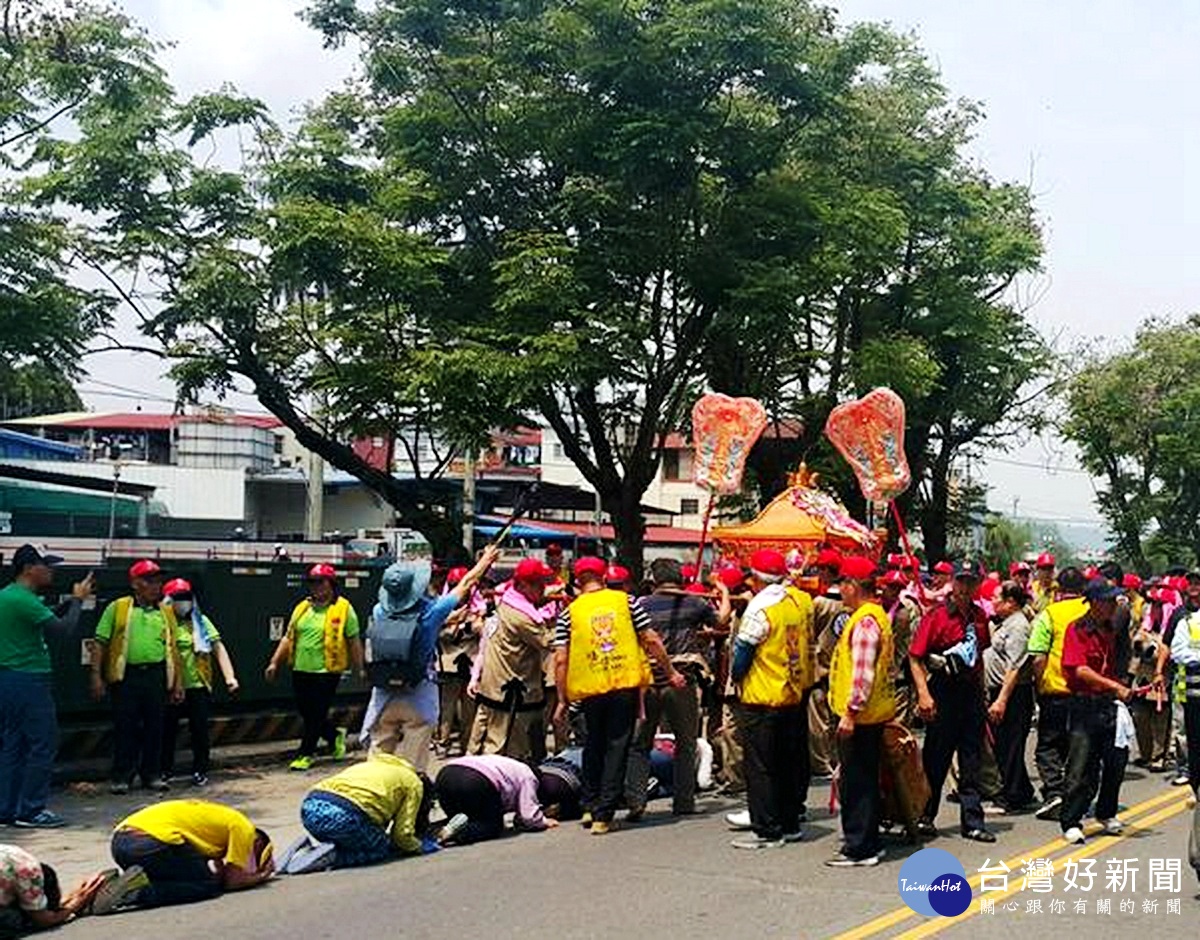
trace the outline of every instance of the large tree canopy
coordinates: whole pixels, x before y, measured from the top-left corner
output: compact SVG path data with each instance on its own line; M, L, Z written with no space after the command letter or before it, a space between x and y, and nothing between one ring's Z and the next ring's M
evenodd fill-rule
M1108 355L1097 355L1074 376L1065 395L1068 412L1062 431L1078 446L1084 467L1106 483L1097 493L1097 503L1116 538L1115 547L1123 560L1140 570L1159 569L1167 563L1191 563L1200 558L1200 463L1194 446L1200 432L1200 389L1194 379L1200 369L1200 318L1193 317L1183 322L1152 320L1143 325L1131 347Z
M80 288L70 276L86 233L69 223L60 205L39 204L26 176L40 164L54 145L54 135L70 124L88 125L87 145L97 152L114 153L116 129L150 97L165 88L149 42L125 17L83 2L45 4L24 0L0 0L0 364L10 370L32 362L73 375L79 371L79 356L96 331L108 322L113 300L106 292ZM121 187L121 177L95 180L97 186Z
M309 111L296 132L280 132L259 103L227 89L178 104L155 72L117 122L80 107L71 133L44 134L26 184L43 207L70 205L85 213L92 231L83 256L140 318L147 348L169 356L184 397L245 383L309 447L366 482L439 545L452 529L445 492L432 484L455 452L479 446L491 428L539 418L552 428L615 522L621 554L638 567L642 548L641 498L657 471L664 436L684 427L691 401L706 387L761 397L778 421L801 418L806 429L793 452L778 446L756 468L766 488L778 479L783 462L813 449L828 409L848 395L882 382L901 390L911 407L910 458L923 485L916 504L930 544L944 543L953 456L1022 420L1021 395L1045 361L1045 346L1006 299L1014 278L1037 267L1040 241L1027 190L994 182L961 156L976 111L951 101L913 43L877 26L840 27L829 10L798 0L604 0L478 3L473 0L315 0L306 15L332 44L354 35L363 50L363 74ZM370 467L346 445L352 435L385 430L410 446L408 481ZM209 162L214 147L233 158Z

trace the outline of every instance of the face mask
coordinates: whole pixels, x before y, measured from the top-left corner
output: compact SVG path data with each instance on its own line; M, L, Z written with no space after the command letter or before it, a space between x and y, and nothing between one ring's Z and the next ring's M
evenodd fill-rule
M194 603L192 600L181 600L173 602L173 604L176 614L181 617L185 617L190 615L193 609Z

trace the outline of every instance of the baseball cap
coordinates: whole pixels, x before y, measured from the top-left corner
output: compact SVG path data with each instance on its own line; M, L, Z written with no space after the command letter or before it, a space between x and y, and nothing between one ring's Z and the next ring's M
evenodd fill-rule
M336 570L331 564L319 563L311 567L307 573L308 580L318 580L323 579L336 580L337 575Z
M1056 564L1056 560L1054 555L1050 553L1040 553L1036 560L1036 568L1054 568Z
M1143 581L1141 577L1134 573L1126 573L1123 577L1121 586L1127 590L1141 590L1143 586Z
M1020 573L1027 573L1031 570L1029 565L1023 561L1017 561L1010 564L1009 569L1010 576Z
M446 581L449 586L454 587L465 578L468 573L468 569L464 566L455 566L448 571Z
M148 559L143 559L134 563L130 568L128 573L129 579L146 578L161 575L162 571L158 564L152 560Z
M954 575L956 570L954 565L948 561L943 560L934 565L933 571L938 574Z
M60 564L64 559L60 556L44 553L31 544L26 544L19 547L14 553L12 559L12 566L18 573L26 567L41 565L51 567Z
M176 578L167 582L163 588L163 594L168 597L193 593L192 585L187 580L180 578Z
M876 570L875 562L864 556L849 556L842 559L839 569L839 579L844 580L862 581L869 580L875 576Z
M842 555L837 549L827 548L821 550L818 554L815 561L815 566L822 568L826 567L835 568L840 568L843 559Z
M978 569L974 565L967 561L963 561L952 567L954 578L958 580L970 580L977 581L981 580L981 575Z
M889 570L880 580L883 585L896 585L902 587L908 585L908 580L904 573L898 569Z
M551 568L539 559L535 558L525 558L517 566L513 577L515 581L538 582L544 583L553 579L556 575Z
M576 561L574 567L574 573L577 578L587 575L595 576L603 579L607 569L607 566L603 559L592 556L585 556Z
M750 568L754 571L764 575L775 577L781 577L787 574L786 558L780 553L769 549L763 549L753 553L750 558Z
M623 566L619 565L611 565L606 569L605 579L608 584L624 584L631 579L631 574L629 570Z

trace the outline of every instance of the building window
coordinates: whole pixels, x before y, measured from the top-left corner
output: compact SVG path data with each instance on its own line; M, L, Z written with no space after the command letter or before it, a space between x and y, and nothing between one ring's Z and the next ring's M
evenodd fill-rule
M680 480L680 452L677 450L667 450L663 452L663 475L666 480Z
M680 502L680 513L683 515L695 515L699 513L699 500L696 498L683 498Z

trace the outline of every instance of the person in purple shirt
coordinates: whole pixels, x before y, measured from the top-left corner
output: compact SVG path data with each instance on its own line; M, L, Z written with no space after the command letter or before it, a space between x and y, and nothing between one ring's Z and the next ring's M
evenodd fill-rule
M462 757L448 761L437 775L435 787L439 804L450 819L437 836L442 845L452 842L463 845L495 838L504 832L504 814L514 813L514 828L523 831L539 831L556 827L557 821L546 817L538 800L539 777L530 766L513 758L493 754Z

